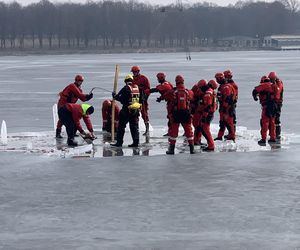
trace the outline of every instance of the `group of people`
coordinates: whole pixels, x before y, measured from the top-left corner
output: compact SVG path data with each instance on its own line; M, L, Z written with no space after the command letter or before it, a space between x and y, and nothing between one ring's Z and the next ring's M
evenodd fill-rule
M118 93L112 92L112 99L103 101L102 108L103 131L111 132L112 121L111 116L113 101L119 101L122 105L121 109L115 104L115 118L114 125L117 132L116 143L110 144L115 147L122 147L126 126L128 122L133 142L128 147L139 147L139 117L141 113L146 129L144 135L149 135L149 110L148 99L151 93L159 93L156 102L165 101L168 124L168 134L169 147L165 154L174 154L180 124L182 125L188 142L191 154L194 154L194 145L200 145L203 151L214 151L215 147L214 141L222 139L236 141L236 108L238 100L238 87L233 78L233 74L231 70L216 73L214 79L208 81L201 79L189 90L185 87L183 75L175 76L175 87L167 80L165 73L160 72L156 75L158 84L152 88L147 77L142 74L139 66L133 66L130 73L124 79L125 84ZM90 104L76 104L78 99L84 102L92 98L94 94L84 94L80 88L84 77L77 75L74 82L69 85L61 92L58 107L59 121L57 125L56 137L61 138L61 125L66 125L68 137L68 145L76 146L74 139L77 129L83 137L95 138L89 116L95 110ZM270 136L269 143L273 143L280 139L280 118L283 96L283 84L275 72L270 72L268 76L262 76L260 85L256 86L252 93L254 100L259 100L262 107L261 122L261 138L258 145L265 145L268 129ZM210 130L210 124L213 119L215 110L219 110L219 130L217 136L214 140ZM84 119L89 132L84 131L79 123L80 118ZM202 135L206 140L206 144L201 142ZM228 133L224 135L227 128Z

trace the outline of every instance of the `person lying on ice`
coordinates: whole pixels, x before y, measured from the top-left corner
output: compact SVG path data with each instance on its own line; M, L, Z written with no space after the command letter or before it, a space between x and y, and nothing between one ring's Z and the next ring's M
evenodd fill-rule
M95 139L95 137L91 121L90 120L89 115L93 113L94 111L94 107L88 104L77 104L67 103L67 104L60 108L58 111L59 118L62 123L66 128L67 133L68 137L67 144L70 146L77 146L78 144L74 139L75 134L77 130L78 130L83 138L88 138ZM82 127L80 123L80 121L82 117L84 121L89 132L85 132Z
M84 102L89 100L93 98L93 93L88 94L84 94L81 88L82 82L83 84L84 79L82 75L77 75L76 74L74 83L69 84L69 85L62 90L59 94L60 97L57 105L58 109L58 110L66 104L69 103L76 103L79 99ZM62 138L61 133L62 124L60 120L57 123L56 134L56 138Z

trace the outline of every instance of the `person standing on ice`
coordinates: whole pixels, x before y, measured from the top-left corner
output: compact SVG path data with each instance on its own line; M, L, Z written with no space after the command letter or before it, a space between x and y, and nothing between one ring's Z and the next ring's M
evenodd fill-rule
M139 115L141 107L140 100L140 94L138 86L133 82L133 77L131 74L127 74L124 81L126 85L120 90L118 94L112 93L113 98L118 101L122 103L122 108L119 114L119 124L117 134L117 141L115 144L111 144L111 146L118 147L122 147L125 130L127 123L129 122L130 131L133 140L133 144L127 145L130 147L139 147Z
M265 146L266 144L267 133L269 129L270 138L268 142L272 143L276 142L275 124L276 106L275 100L274 89L270 80L267 76L262 76L261 80L259 85L254 88L252 92L253 99L256 101L259 99L261 106L261 117L260 121L261 131L260 129L261 135L261 140L258 141L258 145Z
M232 85L235 91L235 96L234 94L235 99L233 101L232 109L231 113L233 114L233 118L234 128L236 131L236 125L237 121L236 116L236 110L238 98L238 87L234 80L233 79L233 72L229 69L223 72L226 82Z
M204 79L200 79L197 84L194 85L191 89L194 95L194 97L190 104L191 105L192 123L194 127L194 145L200 145L201 147L201 141L202 133L200 125L201 118L201 114L202 114L199 109L200 105L203 101L203 97L206 90L205 86L207 85L207 81Z
M236 99L235 95L236 93L233 86L231 84L227 83L223 73L216 73L215 76L216 80L219 85L217 96L219 103L219 112L220 116L219 125L219 131L217 136L214 140L222 140L225 132L226 127L228 131L228 135L226 135L226 140L230 140L235 141L235 131L233 119L234 115L233 114L233 110L234 100Z
M173 89L173 85L170 82L166 81L166 77L165 73L161 72L158 72L156 76L159 84L154 88L152 88L148 91L145 93L149 95L148 92L151 94L152 93L159 92L161 96L156 99L156 102L160 103L163 100L165 100L165 95L169 90ZM168 125L168 129L170 126L170 113L171 111L170 102L167 102L166 106L167 110ZM168 136L168 133L164 135L164 136Z
M144 75L140 73L140 67L138 66L132 66L131 71L133 75L133 83L137 85L139 89L140 93L140 101L142 105L141 112L142 117L144 121L146 130L144 134L142 135L149 135L149 111L148 100L150 87L150 83L147 77Z
M214 141L211 134L210 127L211 121L213 120L214 112L216 111L217 107L217 102L216 93L215 91L218 87L218 83L214 80L210 80L207 84L202 87L202 90L204 93L202 100L202 101L199 105L198 112L200 113L200 117L199 126L201 131L203 135L207 141L207 147L206 147L201 150L206 151L214 151L215 148Z
M84 102L89 100L93 98L93 93L88 94L84 94L81 88L82 82L83 84L84 79L82 75L77 75L76 74L74 83L69 84L69 85L62 90L59 94L60 97L57 105L58 109L58 110L66 104L69 103L76 103L79 99ZM61 133L62 125L63 125L61 121L59 119L57 123L56 134L56 138L62 138Z
M194 142L192 124L192 118L190 110L190 103L193 98L193 93L191 90L187 90L184 85L184 79L181 75L177 75L175 79L176 84L175 88L167 92L165 96L165 99L170 102L170 106L171 110L170 114L170 127L168 132L169 136L169 147L165 154L174 154L175 148L176 140L178 136L179 127L180 123L182 125L189 144L190 150L190 154L194 154Z
M283 100L283 93L284 89L283 87L283 83L277 76L276 72L270 72L268 77L269 77L271 82L274 89L275 100L277 107L275 118L275 125L276 139L280 140L281 136L281 123L280 119L282 106Z
M105 131L111 133L112 119L112 101L108 99L106 100L104 100L102 104L102 131ZM117 131L119 120L119 115L120 109L118 105L116 103L115 105L115 122L114 120L115 131Z
M74 139L75 134L77 130L79 131L83 138L88 138L95 139L95 137L92 124L90 120L89 115L93 113L94 111L94 107L88 104L81 104L67 103L58 110L59 119L66 128L67 133L68 137L67 144L70 146L77 146L78 144ZM84 121L89 132L85 132L82 127L80 123L80 121L82 117Z

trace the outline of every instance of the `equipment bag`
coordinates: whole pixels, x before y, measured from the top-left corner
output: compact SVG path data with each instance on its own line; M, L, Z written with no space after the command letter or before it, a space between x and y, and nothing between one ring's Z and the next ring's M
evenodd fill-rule
M174 118L174 121L177 123L186 123L189 121L190 117L190 105L189 94L187 90L176 90L175 93L175 102L173 114Z

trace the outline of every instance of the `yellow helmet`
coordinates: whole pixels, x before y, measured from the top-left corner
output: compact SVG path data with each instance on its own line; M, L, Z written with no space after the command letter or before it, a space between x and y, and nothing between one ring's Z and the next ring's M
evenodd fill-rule
M124 82L132 82L133 80L133 78L132 74L127 74L125 77Z

